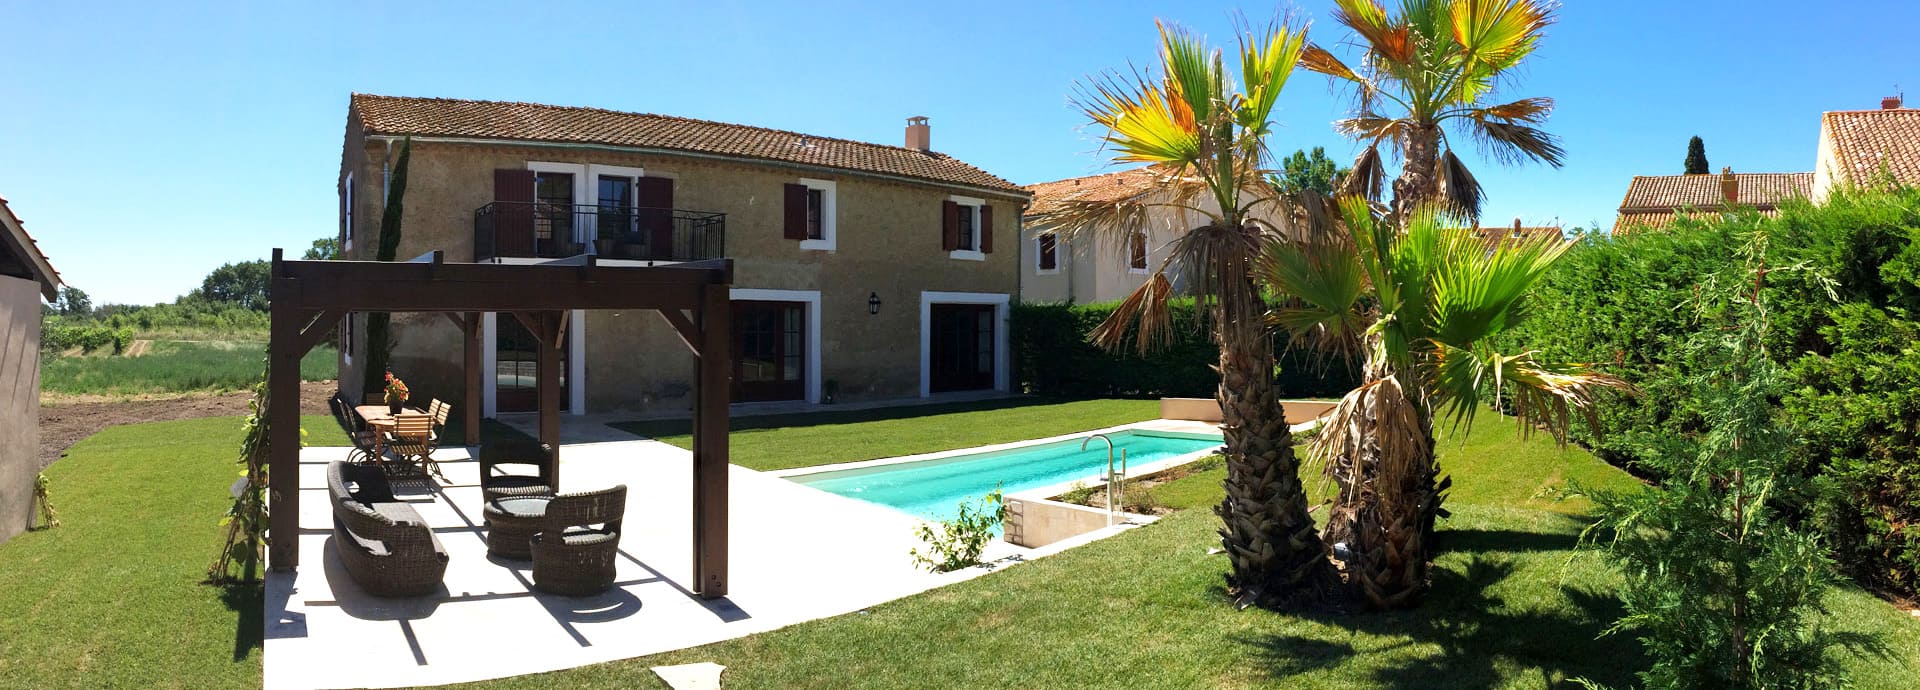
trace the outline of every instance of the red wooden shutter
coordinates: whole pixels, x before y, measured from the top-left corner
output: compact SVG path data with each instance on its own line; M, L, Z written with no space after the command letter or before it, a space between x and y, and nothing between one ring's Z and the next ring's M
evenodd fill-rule
M977 243L979 251L986 253L992 253L992 206L982 204L979 208L978 239Z
M807 240L807 223L808 187L800 184L785 184L784 189L784 229L783 238L791 240Z
M689 258L679 256L674 251L674 232L671 210L673 203L673 179L663 177L641 177L635 179L635 201L638 230L650 236L651 254L656 258L666 259Z
M942 240L943 251L953 251L959 248L959 218L960 208L958 204L950 200L943 202L942 208L943 212Z
M490 256L532 256L534 249L534 223L533 204L535 197L535 176L533 171L522 169L495 169L494 175L494 216L494 232ZM477 246L476 252L486 248Z

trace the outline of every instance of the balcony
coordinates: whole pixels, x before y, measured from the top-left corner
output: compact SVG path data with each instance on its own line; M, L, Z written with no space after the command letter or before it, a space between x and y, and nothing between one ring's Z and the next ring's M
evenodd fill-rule
M603 258L648 261L692 261L724 257L725 214L677 209L577 205L540 202L492 202L474 211L474 246L476 262L504 258L563 258L589 253Z

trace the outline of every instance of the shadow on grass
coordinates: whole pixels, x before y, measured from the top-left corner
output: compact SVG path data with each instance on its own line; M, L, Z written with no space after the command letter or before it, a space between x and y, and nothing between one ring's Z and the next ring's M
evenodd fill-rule
M905 419L947 414L997 410L1074 402L1079 399L1057 398L1018 397L930 404L914 404L868 409L819 411L730 417L730 430L734 432L770 428L818 426ZM665 419L612 423L608 425L620 430L649 438L687 435L691 433L691 419Z
M226 607L237 614L232 660L236 662L246 661L254 651L263 649L264 631L263 611L264 601L264 584L258 581L251 583L221 585L221 600Z
M1515 610L1489 591L1514 574L1517 565L1503 557L1485 555L1477 551L1531 551L1571 547L1573 536L1498 531L1460 532L1447 542L1454 551L1474 552L1462 566L1434 568L1432 589L1421 607L1408 611L1349 614L1312 614L1304 617L1323 626L1380 638L1379 645L1327 640L1325 631L1313 636L1266 634L1241 639L1275 680L1337 667L1351 660L1371 670L1373 683L1386 688L1495 688L1514 684L1516 666L1538 674L1537 683L1550 687L1565 686L1572 678L1585 678L1616 687L1631 685L1633 674L1649 665L1638 643L1627 636L1601 637L1602 632L1625 613L1615 596L1564 585L1556 586L1565 604L1530 610ZM1382 658L1370 664L1367 656Z

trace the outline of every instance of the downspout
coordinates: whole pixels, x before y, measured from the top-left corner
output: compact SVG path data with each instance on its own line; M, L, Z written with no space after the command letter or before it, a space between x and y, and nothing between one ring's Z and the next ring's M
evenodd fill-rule
M382 205L384 209L387 202L390 187L393 138L385 138L385 154L383 158L382 183Z

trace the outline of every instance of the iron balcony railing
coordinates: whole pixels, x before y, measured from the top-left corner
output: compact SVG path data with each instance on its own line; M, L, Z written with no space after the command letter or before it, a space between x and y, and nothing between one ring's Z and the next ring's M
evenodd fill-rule
M499 258L561 258L590 253L605 258L656 261L692 261L724 257L725 214L680 209L601 206L536 202L491 202L474 211L474 237L475 261Z

